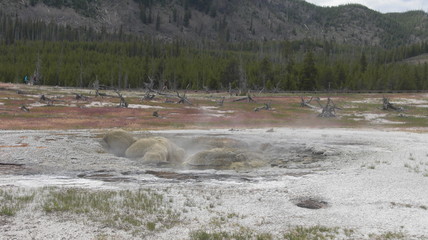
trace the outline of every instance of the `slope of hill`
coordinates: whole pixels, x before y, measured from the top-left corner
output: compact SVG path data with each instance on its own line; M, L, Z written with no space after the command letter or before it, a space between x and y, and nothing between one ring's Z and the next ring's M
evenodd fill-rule
M107 0L103 1L91 0L87 1L75 0L23 0L19 1L3 0L0 4L1 9L5 12L15 15L24 20L41 20L45 22L52 22L73 27L90 27L99 31L120 32L170 39L176 37L187 39L213 39L223 41L263 40L292 40L309 38L322 39L339 43L349 43L361 45L372 45L389 47L417 42L428 39L428 14L421 11L415 11L404 13L382 14L361 5L352 4L335 7L319 7L301 0L270 0L266 1L256 0L164 0L160 1L144 0Z

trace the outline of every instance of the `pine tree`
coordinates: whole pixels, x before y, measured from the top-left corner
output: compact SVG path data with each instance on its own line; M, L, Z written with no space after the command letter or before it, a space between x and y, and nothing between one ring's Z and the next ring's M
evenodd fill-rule
M316 79L318 75L318 72L315 66L315 63L312 51L310 51L306 53L304 60L303 65L300 76L301 78L300 86L300 90L314 90L316 87Z
M360 58L360 69L363 74L366 71L368 63L367 65L367 61L365 53L363 52Z
M161 18L159 13L158 11L156 18L156 26L155 24L156 28L155 26L156 31L159 31L160 29L161 22Z

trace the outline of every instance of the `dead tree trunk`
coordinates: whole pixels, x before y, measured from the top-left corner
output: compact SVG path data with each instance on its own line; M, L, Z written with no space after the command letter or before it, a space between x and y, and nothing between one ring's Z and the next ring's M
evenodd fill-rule
M186 87L186 88L183 95L180 95L178 91L176 91L177 96L179 99L178 104L185 104L185 103L189 105L193 105L192 104L188 99L186 96L187 91L190 86L190 85L189 83Z
M37 56L36 65L34 73L30 80L30 85L36 85L41 83L41 77L42 79L41 73L42 61L40 57L40 53L38 53Z
M183 95L180 95L178 91L176 91L177 95L177 96L179 99L178 104L186 104L184 103L191 105L193 104L187 99L186 94L187 91L185 91Z
M40 100L41 101L42 101L46 102L48 106L53 106L53 102L54 102L53 100L49 98L44 95L41 95Z
M383 105L382 109L385 110L389 110L391 109L395 111L403 111L403 108L401 107L397 107L390 103L388 98L384 97L383 98Z
M101 89L105 89L107 88L103 85L101 85L100 86L99 81L97 78L93 84L93 88L95 89L95 97L101 96L102 98L108 95L106 93L102 93L98 91Z
M114 91L117 93L119 98L120 98L120 103L118 107L127 108L128 108L128 104L125 99L119 91L119 90Z
M89 98L83 95L84 94L74 93L75 97L76 100L80 100L87 101L88 99Z
M222 97L221 100L220 99L217 103L218 106L223 106L224 105L225 97Z
M281 81L280 79L276 84L273 90L271 91L274 93L278 93L280 91L280 87Z
M314 98L313 96L308 100L306 101L302 96L301 98L301 102L300 106L302 107L306 107L314 109L315 108L317 108L309 103L313 102L311 101L315 99L316 102L317 100L318 104L320 99L318 97Z
M144 85L147 91L152 92L154 92L153 88L154 86L154 82L153 77L152 79L149 75L148 77L150 81L149 83L144 82Z
M255 102L255 101L251 96L249 91L248 90L247 95L246 97L233 100L233 102L237 102L247 100L249 102Z
M170 94L164 93L162 93L163 90L167 90L167 88L165 85L161 92L161 90L158 90L160 91L154 90L154 80L150 76L148 77L150 81L149 83L145 82L144 83L146 90L145 96L141 99L144 100L152 100L156 97L156 93L158 95L170 97Z
M147 91L144 96L141 100L143 101L145 100L149 101L154 99L155 98L155 94L152 94L148 91Z
M31 110L29 109L24 105L22 105L20 109L25 112L29 112Z
M323 106L320 104L322 107L322 111L318 116L318 117L329 118L336 117L336 109L340 109L339 110L341 109L337 107L336 106L333 101L332 101L329 97L325 106Z
M107 94L105 93L99 92L99 91L97 88L95 92L95 97L101 96L102 98L107 96Z
M265 103L264 106L255 108L254 111L257 112L261 111L262 110L271 110L271 103L269 102L270 103Z

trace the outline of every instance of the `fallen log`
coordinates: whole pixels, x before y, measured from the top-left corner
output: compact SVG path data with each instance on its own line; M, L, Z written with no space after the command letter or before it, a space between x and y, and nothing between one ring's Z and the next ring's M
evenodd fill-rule
M88 101L86 100L90 99L82 94L76 93L72 93L75 95L75 99L77 100L81 100Z
M24 164L10 163L1 163L0 161L0 166L13 166L20 167L26 165Z
M309 100L305 100L302 96L301 99L300 107L301 105L301 107L305 107L312 108L313 109L317 107L310 104L312 101L312 100L316 99L314 100L318 102L318 104L320 104L319 101L320 100L319 97L314 98L313 95Z
M105 93L99 92L98 88L97 90L96 88L95 97L101 96L103 99L103 97L107 97L108 95Z
M53 102L55 101L47 97L43 94L42 96L41 94L40 101L42 101L46 102L48 106L53 106Z
M31 110L29 109L24 105L22 105L20 109L25 112L29 112Z
M258 107L257 107L253 110L256 112L258 112L262 110L271 110L271 103L269 102L270 103L265 103L264 106Z
M246 100L248 102L255 102L255 100L251 97L250 92L248 92L246 97L241 98L233 100L233 102L245 101Z
M404 108L395 106L391 103L390 103L388 98L384 97L383 98L383 104L382 109L384 110L388 110L392 109L392 110L400 112L404 110L402 109Z

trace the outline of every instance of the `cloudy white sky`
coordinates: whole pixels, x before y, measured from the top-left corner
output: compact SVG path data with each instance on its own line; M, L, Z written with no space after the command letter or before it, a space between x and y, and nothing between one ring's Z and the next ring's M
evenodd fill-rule
M384 13L389 12L403 12L411 10L422 10L428 13L428 0L305 0L308 2L321 6L336 6L344 4L353 3L358 3L366 6L374 10L379 11Z

